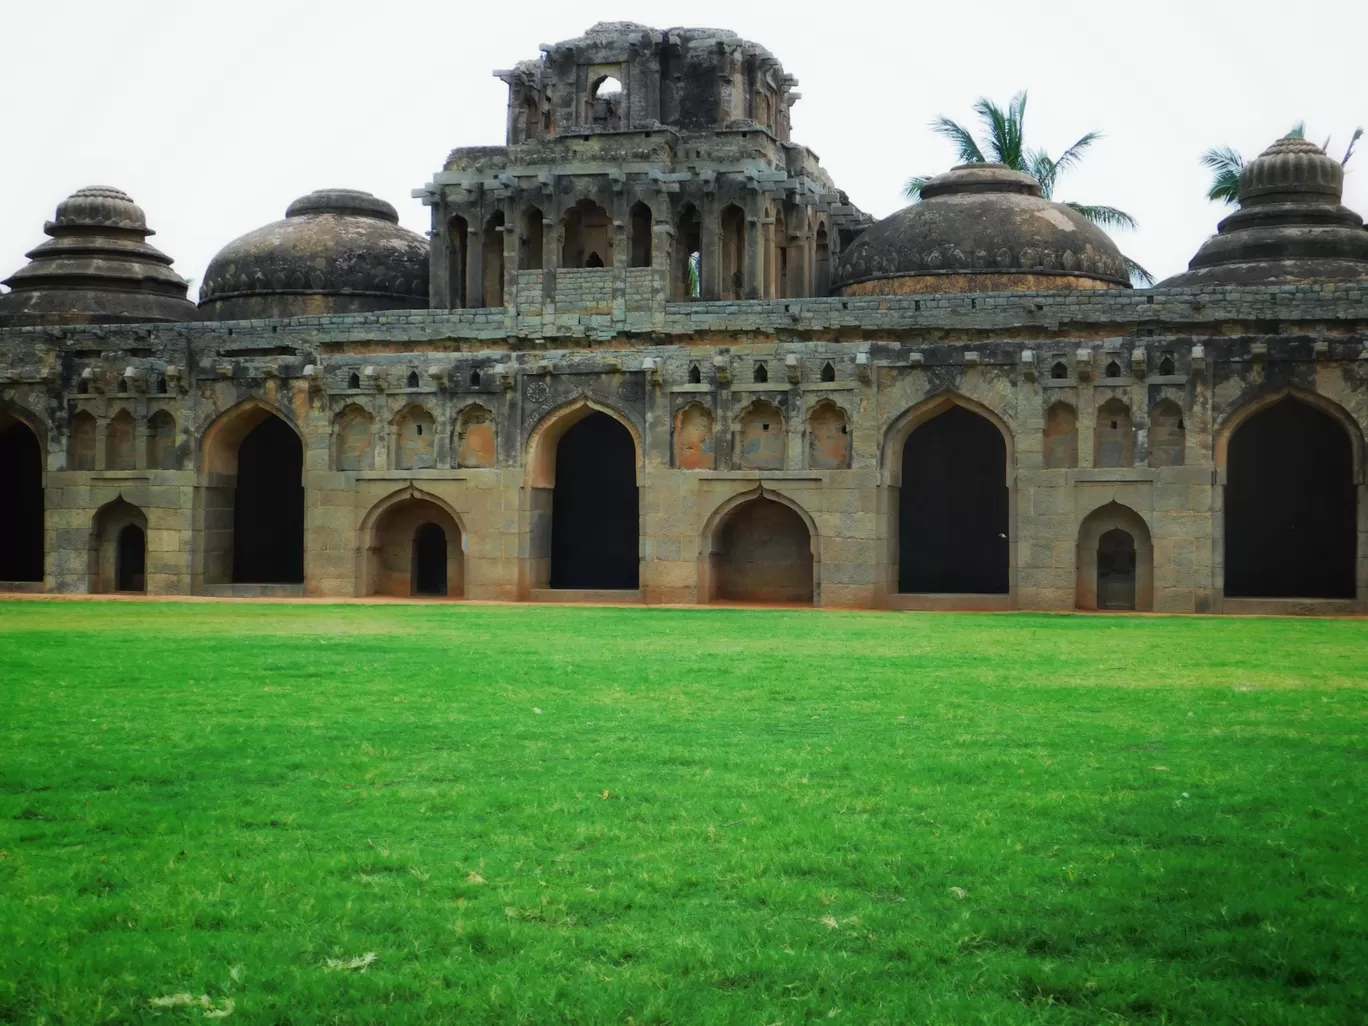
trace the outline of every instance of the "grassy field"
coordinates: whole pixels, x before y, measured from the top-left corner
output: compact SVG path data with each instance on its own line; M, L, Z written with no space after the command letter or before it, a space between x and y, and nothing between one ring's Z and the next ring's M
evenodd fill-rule
M1367 1003L1368 623L1343 621L501 607L26 602L0 604L0 1022L461 1023L1198 1023L1361 1023Z

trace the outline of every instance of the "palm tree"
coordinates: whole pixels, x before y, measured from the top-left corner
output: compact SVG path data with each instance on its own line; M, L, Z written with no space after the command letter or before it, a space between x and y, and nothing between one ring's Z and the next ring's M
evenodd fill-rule
M1005 110L987 98L979 98L972 107L987 132L981 144L969 129L942 114L931 122L930 129L957 145L959 164L996 162L1029 174L1037 180L1045 197L1051 199L1058 180L1062 174L1079 163L1086 150L1103 135L1099 132L1088 132L1055 159L1043 150L1027 148L1024 138L1024 118L1028 93L1024 90L1014 96ZM1064 201L1066 205L1090 221L1104 228L1134 230L1139 225L1133 216L1115 207ZM1138 285L1152 285L1155 278L1135 261L1123 256L1133 282ZM920 198L922 188L931 178L914 175L904 184L904 197L916 203Z
M1201 163L1213 172L1213 180L1207 194L1207 199L1231 205L1237 203L1240 176L1246 162L1239 152L1228 146L1209 149L1201 155ZM1340 162L1345 167L1353 154L1357 143L1364 133L1364 128L1357 127ZM1305 138L1305 121L1298 121L1287 134L1286 138ZM1328 136L1321 150L1328 150L1330 142Z

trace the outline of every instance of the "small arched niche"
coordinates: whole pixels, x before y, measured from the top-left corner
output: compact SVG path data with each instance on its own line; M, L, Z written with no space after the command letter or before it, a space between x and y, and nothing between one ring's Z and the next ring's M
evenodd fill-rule
M489 468L497 465L497 440L494 414L482 404L472 404L463 409L457 420L453 450L458 468Z
M678 411L675 418L674 447L674 459L676 468L684 470L715 470L715 430L713 413L700 402L689 402Z
M564 234L562 249L562 266L568 268L612 267L614 263L612 220L604 208L588 199L581 199L568 211L563 222Z
M1046 414L1043 451L1043 465L1048 469L1072 468L1077 466L1077 417L1073 406L1066 402L1058 401L1051 405Z
M1119 399L1113 398L1108 400L1099 408L1094 436L1094 466L1101 468L1130 467L1133 462L1132 420L1129 407Z
M1153 610L1153 547L1148 526L1142 517L1131 508L1111 501L1087 515L1080 525L1077 549L1076 605L1078 609Z
M821 401L813 409L808 418L808 469L829 470L849 469L851 463L852 441L845 412L833 401Z
M782 411L768 401L758 399L738 419L737 442L734 449L739 470L774 470L783 469L785 462L785 420Z
M177 470L180 465L179 453L176 441L176 423L171 413L165 410L158 410L148 419L146 446L147 468L155 470Z
M338 471L361 471L374 469L374 419L370 413L358 405L350 404L343 410L336 420L333 434L334 446L334 465Z
M1162 400L1151 409L1149 420L1149 463L1151 467L1183 466L1185 461L1185 421L1181 407L1173 400Z
M435 421L433 415L421 406L414 405L406 408L394 420L394 465L396 469L405 470L427 469L435 466Z

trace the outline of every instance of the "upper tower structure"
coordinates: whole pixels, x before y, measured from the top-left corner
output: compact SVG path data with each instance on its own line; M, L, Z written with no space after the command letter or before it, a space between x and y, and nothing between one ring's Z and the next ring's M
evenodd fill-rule
M513 145L532 139L606 131L652 130L667 126L687 131L722 129L764 130L782 143L790 139L790 107L801 96L793 89L798 83L768 50L725 29L677 28L661 31L633 22L600 22L577 38L542 47L544 57L493 73L509 85L507 144Z
M765 48L723 30L679 28L661 31L631 22L598 23L578 38L542 47L543 57L494 73L509 86L506 146L456 148L428 186L414 193L432 208L431 307L506 307L519 318L651 307L661 301L791 298L827 294L837 254L870 221L836 188L813 152L789 139L795 80Z

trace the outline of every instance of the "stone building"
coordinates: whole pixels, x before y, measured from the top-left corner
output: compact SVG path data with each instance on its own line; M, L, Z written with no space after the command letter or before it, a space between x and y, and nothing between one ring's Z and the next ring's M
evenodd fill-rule
M642 602L782 601L853 607L1014 609L1131 608L1173 611L1368 611L1368 533L1364 441L1368 420L1368 230L1340 201L1343 169L1309 142L1282 139L1244 170L1240 203L1182 274L1148 290L1132 289L1116 245L1025 176L991 164L957 168L927 184L922 203L871 224L789 132L796 82L764 48L725 32L606 23L497 75L508 84L507 146L457 149L417 196L433 214L428 239L402 229L391 204L355 190L325 189L290 203L285 218L230 243L209 264L196 307L132 199L113 188L83 189L64 202L0 300L0 585L11 590L230 595L440 595L513 600L597 599Z

